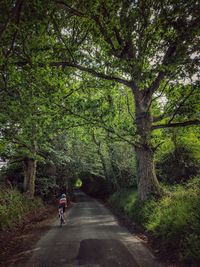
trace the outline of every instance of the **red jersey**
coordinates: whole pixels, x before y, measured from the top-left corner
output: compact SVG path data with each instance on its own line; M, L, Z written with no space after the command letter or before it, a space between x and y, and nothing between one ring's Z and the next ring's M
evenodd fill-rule
M66 197L63 197L59 199L59 205L66 205L67 201Z

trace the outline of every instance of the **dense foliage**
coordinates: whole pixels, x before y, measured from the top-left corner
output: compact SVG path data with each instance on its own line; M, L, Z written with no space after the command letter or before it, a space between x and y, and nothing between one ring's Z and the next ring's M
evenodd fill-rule
M153 199L149 201L141 203L138 199L136 191L127 190L123 190L120 192L115 193L110 197L109 201L113 207L127 215L138 224L143 226L147 230L154 236L158 238L157 243L159 242L161 251L176 256L180 260L190 262L198 262L200 259L200 240L199 223L200 215L199 211L200 197L200 180L198 176L184 186L171 187L171 194L159 200L160 201Z
M0 180L4 185L14 186L26 195L22 197L16 192L16 198L28 197L33 199L36 194L47 200L63 191L70 191L80 178L84 189L94 195L115 193L121 207L120 189L137 189L139 200L135 201L136 195L127 193L122 202L123 210L133 212L133 205L138 213L134 215L134 219L140 218L146 227L161 237L174 231L181 221L182 215L194 218L193 231L197 231L197 222L191 213L197 203L197 184L187 189L181 186L200 174L200 131L198 127L200 123L199 65L200 31L199 2L194 0L161 1L149 0L132 1L126 0L82 0L55 1L39 0L35 1L9 0L0 2L0 161L6 165L0 170ZM190 243L198 244L198 239L186 223L179 228L187 232L188 241L183 243L188 247ZM177 244L185 258L186 250L181 244ZM166 248L173 239L172 234L166 241ZM175 190L170 198L166 192ZM5 216L5 224L9 224L10 219ZM179 183L179 187L171 187ZM166 218L166 223L161 218Z
M31 200L20 193L18 190L14 189L9 189L4 187L0 189L0 204L1 202L0 209L0 230L2 230L12 226L20 222L22 218L24 218L26 215L38 210L43 205L40 199L36 198L33 200Z
M8 160L18 160L23 162L24 176L23 188L27 195L33 197L37 170L37 162L44 160L54 147L54 140L63 136L69 136L68 150L89 145L91 153L97 154L97 160L89 158L89 147L87 156L82 155L83 168L90 168L102 174L111 180L115 189L122 184L125 176L129 181L136 178L140 200L148 199L151 195L160 196L164 193L158 182L155 170L154 159L155 153L168 129L176 127L186 127L199 124L198 62L199 42L199 5L197 1L153 1L129 1L125 0L111 1L81 1L75 0L67 1L10 1L1 1L2 16L0 20L0 75L1 96L0 105L1 142L0 147L2 157ZM80 170L80 156L76 156L75 162L69 164L73 169L73 179ZM123 153L129 154L127 159L120 157Z

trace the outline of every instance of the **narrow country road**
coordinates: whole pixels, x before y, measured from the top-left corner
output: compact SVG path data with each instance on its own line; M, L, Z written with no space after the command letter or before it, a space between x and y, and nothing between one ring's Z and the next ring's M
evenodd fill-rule
M141 243L137 238L132 235L124 228L120 226L115 218L102 204L80 192L76 192L76 203L67 215L67 222L61 229L59 226L59 222L57 219L49 231L45 235L35 246L33 254L27 263L22 265L26 267L52 267L56 266L63 267L74 267L78 266L89 267L145 267L156 267L161 265L156 262L152 254Z

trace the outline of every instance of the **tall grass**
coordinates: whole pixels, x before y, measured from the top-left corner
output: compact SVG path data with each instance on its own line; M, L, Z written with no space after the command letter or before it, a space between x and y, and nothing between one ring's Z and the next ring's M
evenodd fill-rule
M33 199L29 199L23 195L18 191L14 189L1 188L0 191L0 230L3 230L12 226L12 224L18 222L28 213L32 211L37 209L42 206L42 201L38 198Z
M138 200L136 192L130 191L123 191L116 193L110 197L109 201L114 207L119 209L122 212L127 215L133 220L144 227L145 229L149 231L155 236L159 238L162 250L173 252L179 260L192 261L200 261L200 184L200 177L197 177L188 184L184 186L178 186L174 187L170 196L166 196L159 200L152 199L142 203Z

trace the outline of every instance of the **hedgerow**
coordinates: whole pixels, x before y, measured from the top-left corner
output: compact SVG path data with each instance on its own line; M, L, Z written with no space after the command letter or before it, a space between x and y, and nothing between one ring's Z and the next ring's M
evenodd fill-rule
M18 223L25 215L34 210L36 210L41 207L42 207L42 201L38 198L30 199L26 197L26 196L22 194L16 189L9 189L5 187L4 187L0 189L0 230L2 230L6 229L10 227L15 223Z
M180 260L195 262L200 260L200 208L199 210L200 202L200 177L196 177L186 185L173 187L171 194L160 199L159 200L153 199L143 202L138 201L137 194L136 192L132 191L123 190L112 195L109 200L110 204L128 216L137 223L141 225L152 234L159 239L162 250L172 252Z

